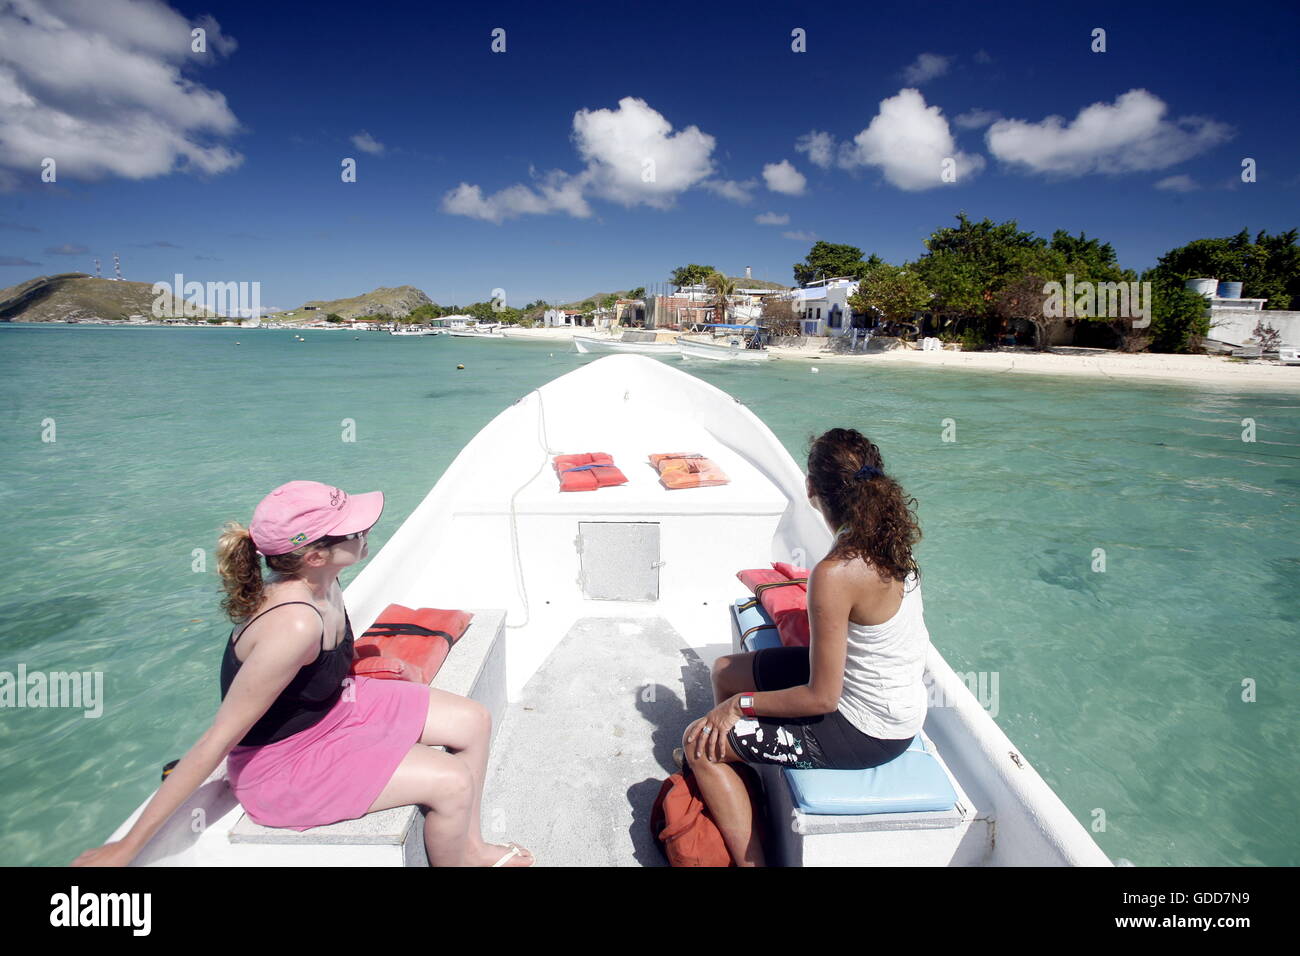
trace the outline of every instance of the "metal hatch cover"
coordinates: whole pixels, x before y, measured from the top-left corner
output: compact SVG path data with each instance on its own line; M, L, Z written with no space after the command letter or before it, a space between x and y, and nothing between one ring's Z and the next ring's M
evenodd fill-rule
M576 545L580 560L580 587L585 598L596 600L655 602L659 598L660 527L658 522L580 522Z

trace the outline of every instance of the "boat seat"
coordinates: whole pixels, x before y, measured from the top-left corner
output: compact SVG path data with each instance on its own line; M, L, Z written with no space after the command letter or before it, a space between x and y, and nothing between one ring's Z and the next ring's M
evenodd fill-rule
M733 648L739 651L752 652L771 647L781 647L782 643L774 621L761 604L753 602L753 598L737 598L731 609L733 624Z
M796 808L808 814L825 815L862 815L866 814L946 811L954 808L959 800L945 771L935 758L933 746L922 732L917 735L904 753L885 764L865 770L816 770L783 768Z

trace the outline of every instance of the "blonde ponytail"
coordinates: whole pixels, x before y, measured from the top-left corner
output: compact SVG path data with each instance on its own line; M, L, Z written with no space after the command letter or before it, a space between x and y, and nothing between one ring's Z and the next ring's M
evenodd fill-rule
M260 559L248 528L236 522L228 522L224 527L217 546L217 556L218 568L226 595L221 604L222 610L235 622L246 619L262 603L264 583L262 576Z

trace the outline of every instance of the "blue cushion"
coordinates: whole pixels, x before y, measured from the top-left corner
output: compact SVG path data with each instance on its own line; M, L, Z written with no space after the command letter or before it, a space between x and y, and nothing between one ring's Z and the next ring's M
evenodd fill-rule
M958 799L943 768L925 746L918 734L906 752L885 764L867 770L783 769L790 786L795 806L808 814L835 815L939 811L952 809Z
M751 631L747 637L743 637L742 646L745 651L755 651L770 647L778 647L782 646L779 634L772 619L762 606L752 596L734 600L732 610L739 632L742 636Z

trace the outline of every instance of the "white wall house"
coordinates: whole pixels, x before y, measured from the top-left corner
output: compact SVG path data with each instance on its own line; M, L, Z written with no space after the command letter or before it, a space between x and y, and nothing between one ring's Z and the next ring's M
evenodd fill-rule
M859 282L848 278L833 278L810 283L807 287L793 290L790 294L794 310L800 318L802 334L808 336L828 336L835 337L851 333L853 310L847 300L857 292Z

